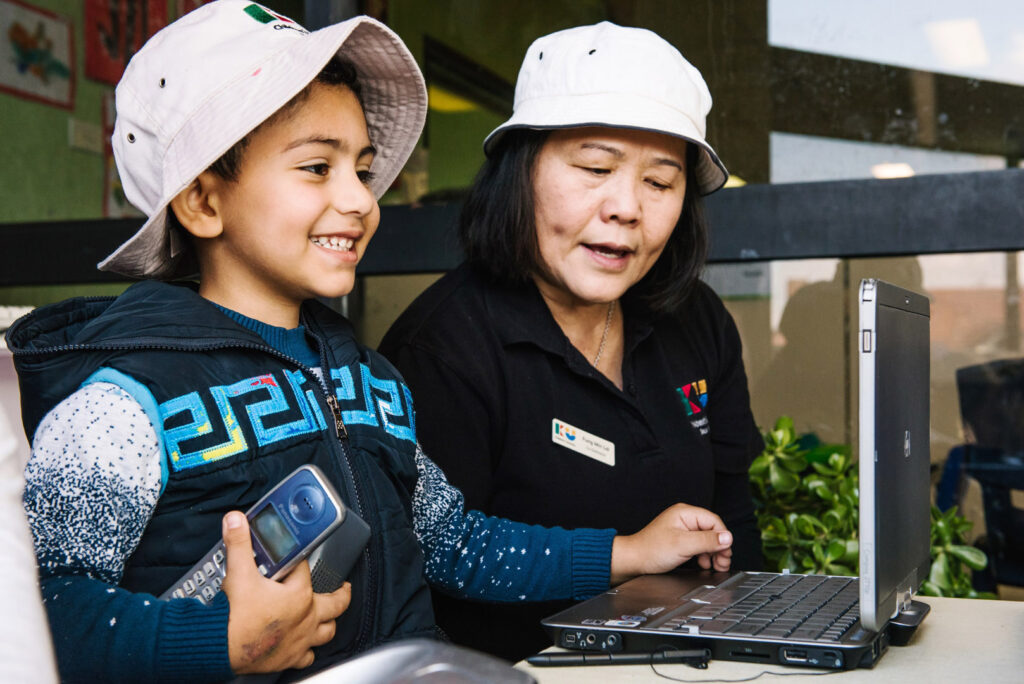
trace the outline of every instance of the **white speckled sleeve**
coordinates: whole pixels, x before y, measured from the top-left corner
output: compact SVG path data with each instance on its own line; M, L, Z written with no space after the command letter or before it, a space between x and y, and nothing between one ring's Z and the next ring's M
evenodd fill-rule
M426 577L433 586L455 596L490 601L544 600L587 597L607 588L613 530L547 528L484 515L478 511L465 512L463 494L448 482L442 470L426 456L417 444L415 459L419 475L412 502L415 531L424 553Z
M137 546L158 499L161 486L161 454L156 432L141 405L120 386L98 381L80 388L50 411L37 428L25 474L26 484L24 502L42 575L69 572L116 584L122 575L124 563Z

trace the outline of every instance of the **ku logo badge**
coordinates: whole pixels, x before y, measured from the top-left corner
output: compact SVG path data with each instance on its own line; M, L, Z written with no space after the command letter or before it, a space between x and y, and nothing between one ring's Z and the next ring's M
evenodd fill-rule
M555 437L561 436L571 442L576 440L576 431L571 427L559 422L556 419L553 424L554 434Z
M707 404L707 384L705 379L702 379L676 388L688 416L693 416L701 413Z
M561 446L610 466L615 466L615 447L614 443L574 426L569 425L559 419L552 419L551 437L552 442Z

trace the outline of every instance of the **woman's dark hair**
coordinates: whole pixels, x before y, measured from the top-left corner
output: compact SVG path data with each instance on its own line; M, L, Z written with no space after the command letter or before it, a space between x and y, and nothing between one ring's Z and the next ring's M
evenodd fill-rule
M512 285L526 283L541 267L536 232L532 174L535 161L550 131L530 129L514 129L505 132L479 172L463 206L459 221L459 237L468 261L498 282ZM660 257L645 276L628 293L629 297L640 300L654 313L672 314L679 310L704 267L708 248L708 233L694 171L698 160L699 147L689 142L686 149L686 187L681 216Z
M224 179L232 181L237 180L243 154L249 142L256 131L286 115L298 105L308 99L312 84L318 84L332 86L343 85L349 88L356 96L362 105L361 90L355 65L336 54L309 84L276 112L232 146L229 150L210 166L209 170Z

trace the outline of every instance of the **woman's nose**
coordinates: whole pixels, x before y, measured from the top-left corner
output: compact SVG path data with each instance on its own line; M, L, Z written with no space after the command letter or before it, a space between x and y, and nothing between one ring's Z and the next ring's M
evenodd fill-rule
M604 184L607 194L602 209L602 218L607 221L617 222L628 225L637 223L642 215L642 210L640 192L640 182L622 175L611 183Z

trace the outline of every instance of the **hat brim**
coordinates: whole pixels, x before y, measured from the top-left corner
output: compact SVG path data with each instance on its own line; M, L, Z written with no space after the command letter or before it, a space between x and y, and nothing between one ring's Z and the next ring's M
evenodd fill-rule
M355 65L361 89L361 100L371 141L377 150L371 169L375 177L369 186L378 199L388 190L414 149L426 120L427 96L424 80L414 59L397 35L381 23L369 17L359 17L318 30L290 43L279 52L262 60L209 98L173 138L167 148L165 167L176 170L164 178L187 180L163 189L161 200L141 229L98 265L99 270L115 272L133 278L171 279L195 276L195 260L188 257L187 241L170 231L167 216L169 202L238 141L260 125L315 79L329 60L337 54ZM223 131L209 122L234 120L233 128L244 132L234 140L224 141ZM254 69L260 69L261 78L258 89L245 82ZM195 155L196 149L206 151L205 155Z
M698 189L703 196L722 188L728 178L728 171L695 124L683 113L660 102L636 96L624 97L616 92L536 98L518 103L513 116L489 134L484 143L485 154L490 155L506 131L523 128L546 130L595 126L652 131L681 138L697 146L701 151L695 172ZM600 118L588 118L588 113L600 112Z

